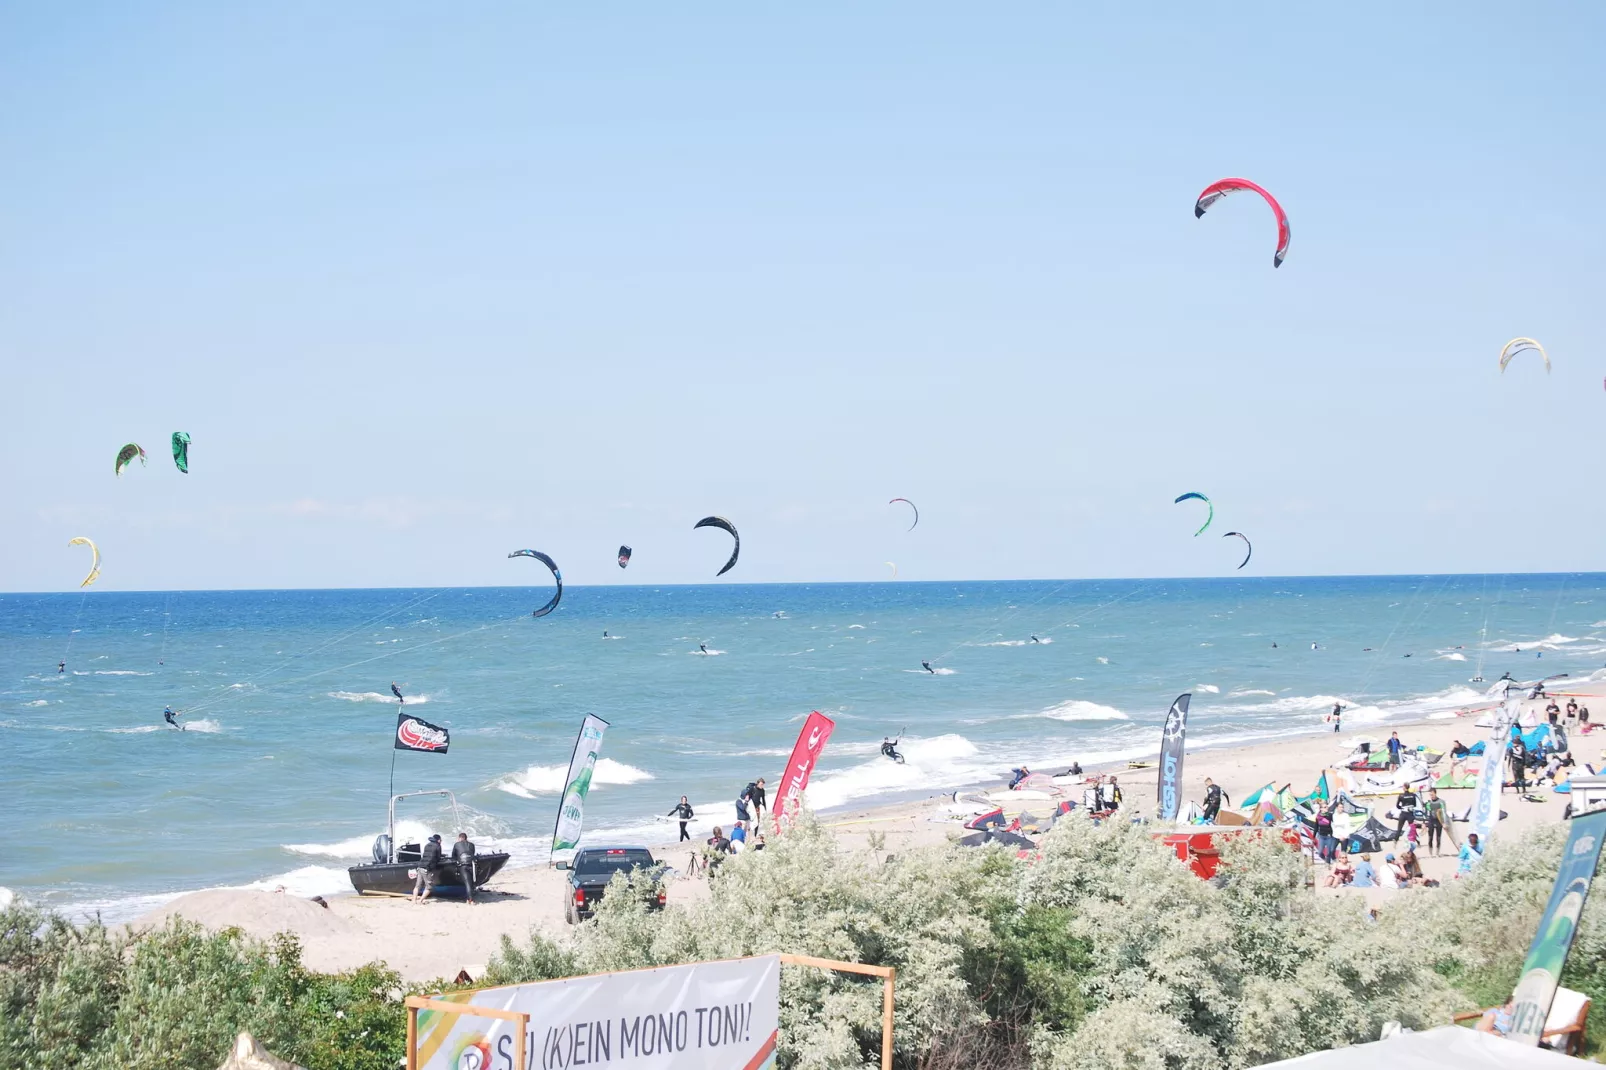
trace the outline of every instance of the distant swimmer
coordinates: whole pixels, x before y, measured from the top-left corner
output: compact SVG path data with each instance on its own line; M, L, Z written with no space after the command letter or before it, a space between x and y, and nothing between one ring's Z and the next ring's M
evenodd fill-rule
M400 704L405 704L405 700L404 696L396 682L392 682L390 688L393 694L397 697Z
M164 709L164 720L171 726L183 730L183 726L179 725L176 719L177 715L170 705Z
M929 661L922 661L921 664L924 669L929 673L935 674L935 671Z
M1041 643L1041 640L1034 634L1030 636L1030 643Z
M705 643L699 643L699 651L704 654L708 654L708 650Z
M880 753L884 756L889 758L900 764L904 764L904 758L896 749L899 740L887 737L884 738L880 748Z

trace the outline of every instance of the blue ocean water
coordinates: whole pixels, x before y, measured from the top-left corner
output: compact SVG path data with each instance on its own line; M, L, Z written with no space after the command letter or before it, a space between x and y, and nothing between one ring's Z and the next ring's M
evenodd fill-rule
M550 589L347 590L0 595L0 739L6 758L0 794L15 846L0 856L0 885L46 904L128 918L173 893L220 885L284 886L303 895L349 890L344 866L366 858L384 817L393 754L396 790L453 789L479 842L504 845L521 865L544 862L563 774L582 715L593 712L611 722L586 819L592 836L669 834L660 817L685 793L708 825L731 818L731 798L757 775L775 782L803 717L820 708L839 724L809 794L818 809L992 782L1023 761L1035 767L1152 753L1166 707L1180 691L1194 691L1189 749L1322 731L1321 716L1337 698L1355 705L1345 724L1361 727L1484 703L1485 678L1594 673L1606 658L1606 576L1590 574L1205 580L1057 581L567 588L558 612L532 620ZM409 696L407 710L452 730L449 755L394 754L392 680ZM404 831L450 828L440 803L420 802L404 813ZM904 767L877 756L883 734L903 735ZM162 724L166 704L182 712L183 733Z

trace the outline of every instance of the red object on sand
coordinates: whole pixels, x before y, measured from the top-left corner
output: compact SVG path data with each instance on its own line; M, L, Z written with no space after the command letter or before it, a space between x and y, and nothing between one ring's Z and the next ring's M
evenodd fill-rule
M772 810L777 830L795 805L799 805L813 768L834 728L834 722L818 711L813 711L806 720L792 751L778 787L775 804Z
M1161 834L1157 838L1174 849L1179 860L1185 862L1196 875L1207 880L1215 877L1220 865L1220 849L1215 836L1235 836L1247 832L1258 834L1262 829L1246 827L1242 829L1220 830L1208 832ZM1297 850L1301 847L1298 834L1294 829L1277 830L1284 841Z

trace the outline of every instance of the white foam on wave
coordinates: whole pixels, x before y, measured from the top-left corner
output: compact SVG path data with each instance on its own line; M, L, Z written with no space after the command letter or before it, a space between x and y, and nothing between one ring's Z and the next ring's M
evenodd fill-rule
M126 676L150 676L155 674L150 672L146 672L131 670L97 670L92 674L97 675Z
M1570 637L1557 633L1540 640L1510 640L1493 644L1489 648L1490 652L1509 653L1544 650L1559 650L1568 644L1580 641L1578 637Z
M919 674L924 675L952 675L956 673L956 670L939 667L928 671L924 668L918 669L907 669L901 670L902 672Z
M1128 720L1127 714L1116 708L1085 700L1068 700L1035 714L1022 715L1028 717L1036 717L1053 719L1063 721L1095 721Z
M1258 696L1275 697L1276 692L1270 690L1260 689L1245 689L1229 691L1229 697L1239 697Z
M1458 651L1453 651L1449 653L1437 655L1433 660L1447 660L1464 662L1467 660L1464 654Z
M397 700L393 694L383 694L375 692L363 692L336 691L327 693L327 697L353 702L372 702L396 704ZM418 705L427 704L431 699L426 693L417 695L408 695L403 705Z
M1195 686L1194 690L1200 692L1214 694L1220 694L1220 689L1217 685L1200 684Z
M698 656L718 656L727 653L723 650L714 649L702 650L689 651L690 654Z
M850 629L856 629L863 630L866 626L862 624L852 624L847 627Z
M354 836L350 838L332 843L282 844L284 850L300 855L341 859L371 859L374 840L380 833L376 832L372 834ZM421 843L433 832L437 830L422 822L404 819L396 824L396 843Z
M568 765L554 765L546 766L532 765L521 772L507 775L493 785L505 792L529 799L541 794L555 794L561 792L566 785ZM591 781L592 788L603 786L628 785L656 779L651 773L609 758L600 758L594 770Z
M853 800L895 791L919 789L941 784L968 783L996 777L995 764L983 760L975 744L959 734L946 734L927 739L905 738L898 747L906 760L902 765L878 756L849 768L815 775L806 792L809 805L817 810L843 805Z
M1027 645L1028 640L1006 640L993 642L974 644L981 647L1017 647Z
M1109 658L1102 656L1098 656L1096 659L1098 663L1105 665L1109 665Z
M48 700L38 699L21 704L25 707L41 707L46 706L49 704Z
M142 734L159 731L165 729L164 725L147 724L135 726L112 728L105 730L114 734Z
M224 732L223 725L213 720L203 718L192 721L184 721L181 726L185 732L196 732L212 734Z

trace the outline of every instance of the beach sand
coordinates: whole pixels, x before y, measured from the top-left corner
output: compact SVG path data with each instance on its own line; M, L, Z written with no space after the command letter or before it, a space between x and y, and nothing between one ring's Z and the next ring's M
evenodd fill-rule
M563 919L565 873L544 867L507 870L484 890L478 905L435 899L419 905L394 897L331 896L328 907L273 892L214 890L185 895L134 921L133 926L159 925L175 913L215 929L235 926L258 938L287 930L301 939L307 965L322 972L350 969L375 960L384 961L411 982L454 977L461 969L478 978L505 934L520 942L532 928L560 938L570 929ZM1184 799L1202 801L1205 777L1212 777L1235 802L1267 784L1290 784L1299 795L1311 791L1321 770L1345 759L1355 738L1368 737L1379 745L1395 730L1406 744L1447 751L1456 739L1470 745L1490 734L1474 724L1486 706L1462 716L1406 724L1354 725L1336 737L1331 731L1232 748L1189 751L1184 767ZM951 793L919 801L831 812L820 816L846 850L866 846L874 833L883 836L888 853L945 841L960 834L963 817L982 808L956 804ZM1542 802L1528 802L1507 790L1498 837L1560 820L1569 796L1541 788ZM1155 769L1130 770L1124 762L1086 769L1118 776L1128 814L1153 814L1157 775ZM1326 867L1316 865L1316 895L1362 897L1383 910L1396 895L1435 895L1435 889L1327 889L1321 886ZM989 789L1009 814L1024 809L1047 815L1053 803L1026 793L1004 791L1001 783ZM1569 733L1576 761L1598 765L1606 740L1606 730L1589 734ZM676 874L669 884L670 907L707 897L706 880ZM1453 853L1434 858L1425 851L1425 831L1421 861L1426 876L1448 882L1457 868ZM1573 686L1555 693L1586 695L1596 718L1606 715L1606 683ZM692 851L668 841L651 845L655 856L684 871ZM1471 806L1472 789L1441 790L1453 813ZM1392 794L1361 799L1380 816L1392 805ZM1463 840L1467 826L1457 824L1454 838ZM1384 859L1374 856L1374 867L1382 871ZM1447 769L1447 757L1434 770Z

